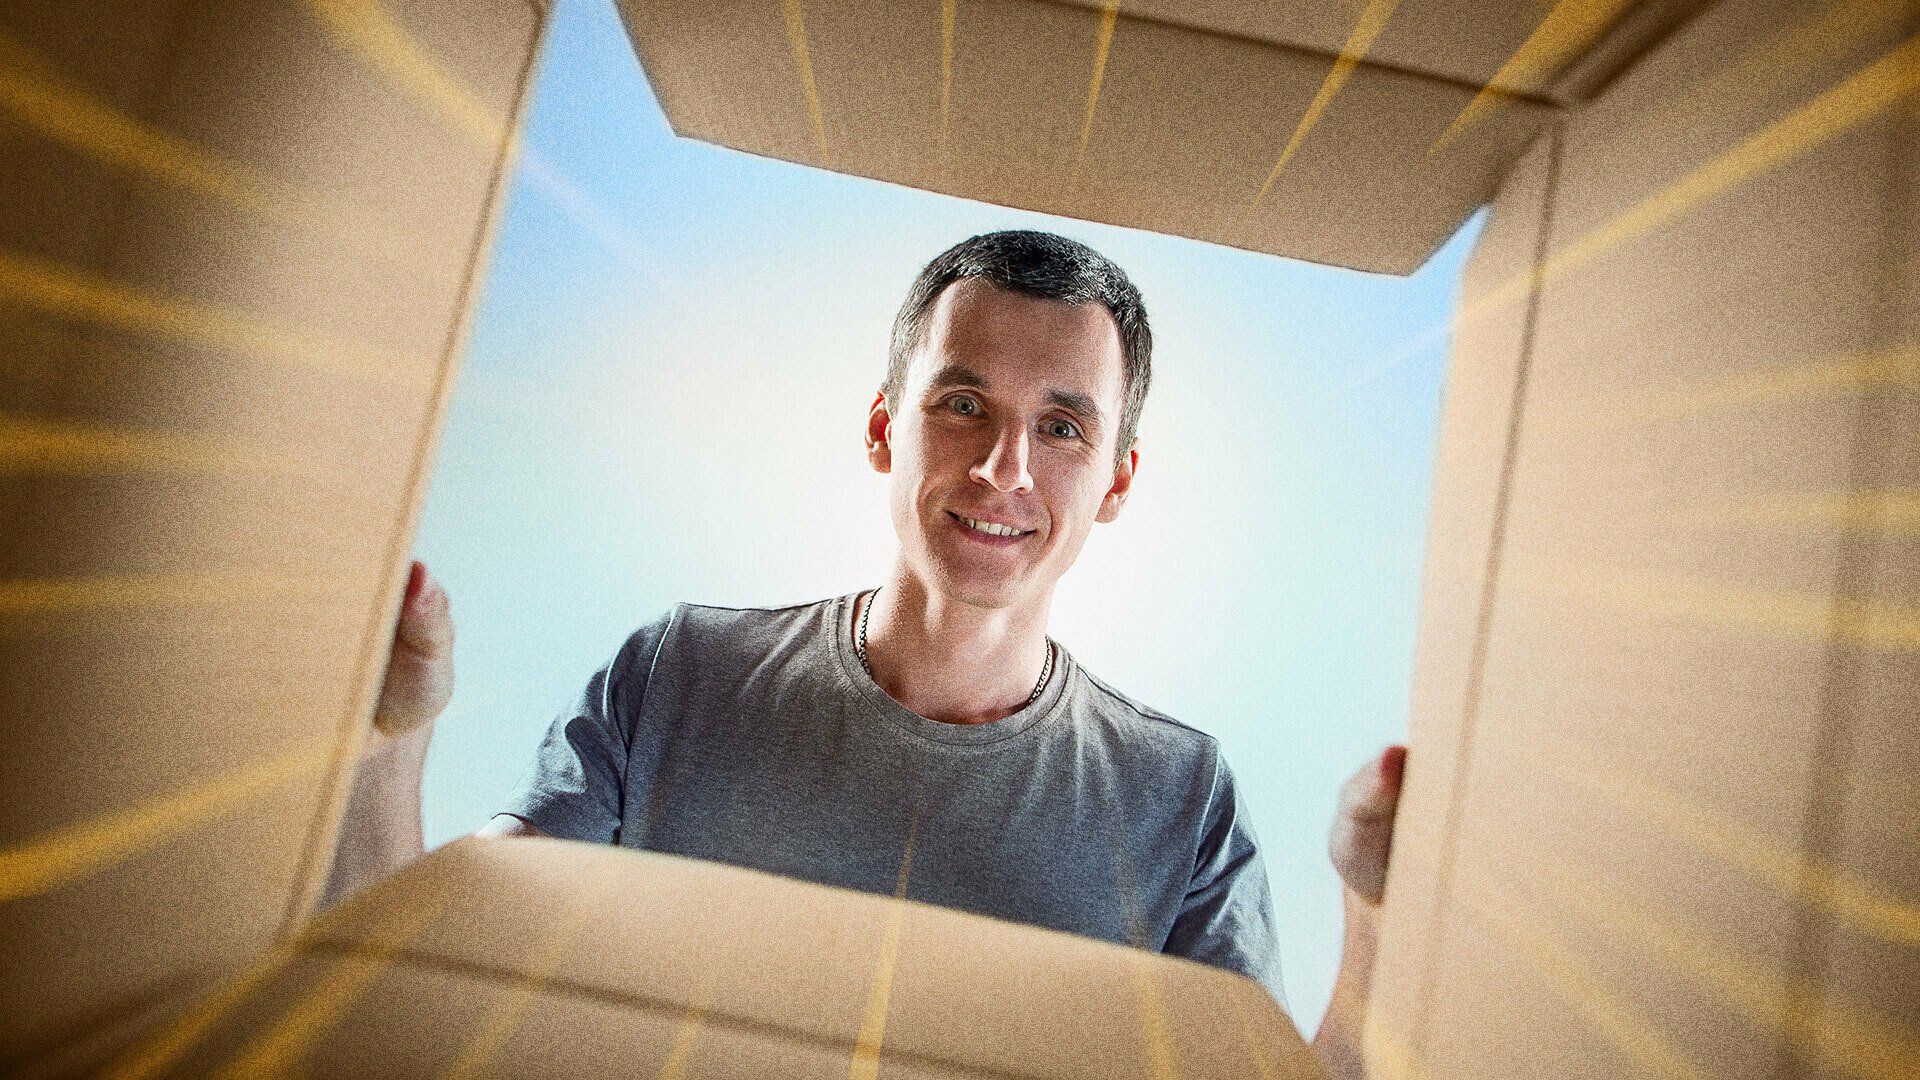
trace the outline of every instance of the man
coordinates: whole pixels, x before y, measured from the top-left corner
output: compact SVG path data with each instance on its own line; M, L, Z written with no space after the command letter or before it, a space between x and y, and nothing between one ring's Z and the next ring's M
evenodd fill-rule
M1139 464L1135 431L1150 379L1151 338L1141 296L1119 268L1086 246L1050 234L1019 231L974 236L939 256L920 273L895 323L885 384L871 406L864 439L872 468L889 475L898 557L878 589L777 610L682 605L635 633L547 734L530 784L484 835L556 835L713 859L844 887L892 893L912 844L908 897L1176 954L1243 972L1281 993L1266 874L1233 777L1213 739L1125 696L1088 672L1045 633L1053 590L1096 524L1119 516ZM420 853L417 788L427 739L452 687L446 595L415 564L376 721L376 742L356 786L330 892L333 896ZM1348 927L1341 977L1315 1046L1338 1076L1359 1076L1358 1044L1403 752L1393 747L1347 784L1332 851L1346 884Z

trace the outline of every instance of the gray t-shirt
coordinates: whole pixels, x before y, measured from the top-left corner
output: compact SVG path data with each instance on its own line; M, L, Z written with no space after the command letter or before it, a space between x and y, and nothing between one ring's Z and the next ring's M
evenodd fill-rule
M506 811L553 835L697 857L884 895L896 891L910 833L915 840L905 895L912 899L1170 953L1252 975L1282 1001L1273 913L1266 873L1242 802L1215 740L1111 689L1056 645L1054 673L1037 701L1002 720L972 726L924 719L893 700L867 675L853 648L853 594L781 609L681 605L633 635L552 726L539 751L533 776Z

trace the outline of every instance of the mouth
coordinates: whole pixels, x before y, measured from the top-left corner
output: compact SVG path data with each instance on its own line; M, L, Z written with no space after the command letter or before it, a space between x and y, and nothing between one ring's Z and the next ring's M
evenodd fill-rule
M967 518L947 510L946 515L953 521L958 529L970 539L996 546L1010 546L1032 535L1035 530L1020 531L1008 526Z

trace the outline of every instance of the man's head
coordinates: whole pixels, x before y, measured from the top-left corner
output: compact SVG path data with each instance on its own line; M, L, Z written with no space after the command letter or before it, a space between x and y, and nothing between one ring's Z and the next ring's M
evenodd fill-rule
M1094 523L1117 518L1137 466L1134 430L1148 381L1150 338L1140 295L1117 267L1083 245L1044 233L1010 232L974 237L938 257L919 275L896 322L887 382L870 409L866 441L874 468L893 474L891 512L909 571L949 598L984 607L1003 607L1047 594L1076 557Z
M1011 230L978 235L958 243L929 262L918 275L894 321L889 350L889 365L882 391L890 409L897 407L913 354L925 342L934 305L950 285L974 277L1023 295L1072 305L1101 304L1113 320L1121 341L1125 395L1112 457L1116 470L1135 441L1138 423L1150 385L1152 337L1141 295L1121 268L1090 247L1055 234L1029 230Z

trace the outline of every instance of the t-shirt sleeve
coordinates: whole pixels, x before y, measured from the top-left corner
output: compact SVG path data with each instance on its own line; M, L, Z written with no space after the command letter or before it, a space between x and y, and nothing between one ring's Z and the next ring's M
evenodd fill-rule
M554 719L537 751L531 774L502 812L519 818L556 837L605 843L616 841L623 816L633 726L645 694L650 671L671 618L671 613L633 633L609 662L593 674L575 700Z
M1245 807L1225 760L1216 756L1214 782L1202 826L1202 836L1189 889L1163 951L1246 974L1259 981L1285 1007L1274 912L1267 873Z

